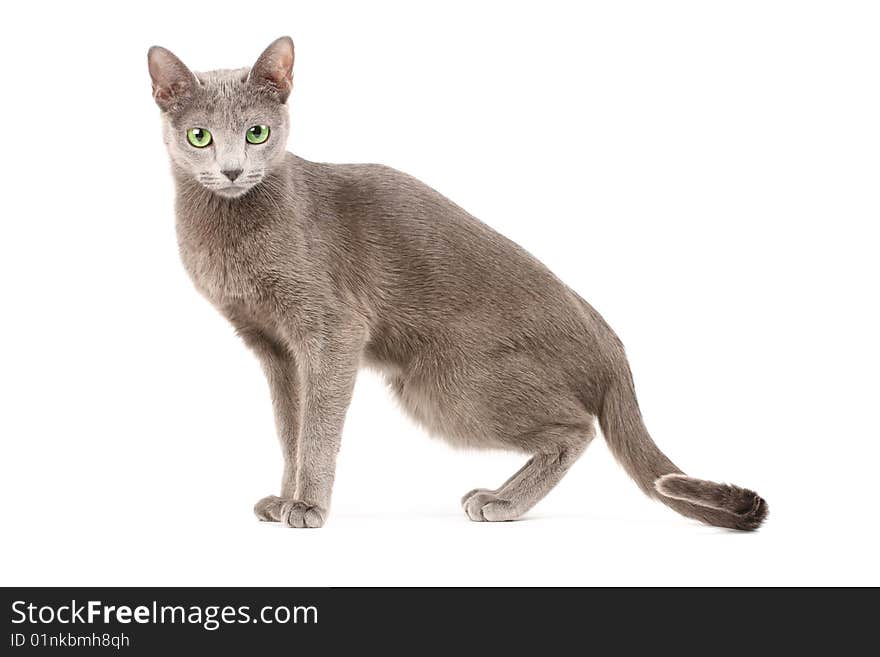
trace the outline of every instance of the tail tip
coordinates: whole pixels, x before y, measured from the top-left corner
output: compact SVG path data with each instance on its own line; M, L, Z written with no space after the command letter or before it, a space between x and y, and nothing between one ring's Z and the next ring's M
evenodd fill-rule
M767 517L769 508L765 500L753 491L728 484L719 484L692 478L680 473L674 473L660 476L654 483L655 489L662 495L669 498L677 499L726 512L734 518L733 525L737 530L750 531L758 529Z

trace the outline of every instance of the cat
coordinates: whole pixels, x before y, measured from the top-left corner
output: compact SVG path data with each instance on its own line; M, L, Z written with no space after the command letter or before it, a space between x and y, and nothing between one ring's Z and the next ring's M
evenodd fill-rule
M327 519L344 420L359 367L379 370L407 413L431 433L463 447L512 449L530 456L525 465L497 489L474 488L461 499L464 513L472 521L513 521L537 504L560 480L593 439L597 420L613 454L643 491L683 515L719 527L754 531L769 513L765 501L749 489L687 477L659 450L644 427L623 345L601 316L530 254L418 180L381 164L316 164L286 152L294 54L293 40L286 36L272 42L251 68L193 73L169 50L154 45L148 52L148 66L176 188L176 227L181 259L196 287L230 322L258 358L268 380L284 461L280 495L264 497L254 507L257 518L299 528L321 527Z

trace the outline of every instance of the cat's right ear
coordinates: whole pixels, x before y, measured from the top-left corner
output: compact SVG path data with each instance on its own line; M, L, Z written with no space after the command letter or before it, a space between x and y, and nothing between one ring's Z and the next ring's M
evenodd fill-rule
M198 82L194 75L183 63L178 57L168 50L159 46L152 46L148 52L148 63L149 71L152 81L153 97L160 108L167 112L191 94Z

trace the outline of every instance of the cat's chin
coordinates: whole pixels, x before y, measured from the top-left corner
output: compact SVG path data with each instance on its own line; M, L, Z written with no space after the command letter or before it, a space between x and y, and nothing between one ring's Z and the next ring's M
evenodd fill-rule
M209 190L221 197L231 199L240 197L246 194L251 188L251 187L231 185L223 188L216 188Z

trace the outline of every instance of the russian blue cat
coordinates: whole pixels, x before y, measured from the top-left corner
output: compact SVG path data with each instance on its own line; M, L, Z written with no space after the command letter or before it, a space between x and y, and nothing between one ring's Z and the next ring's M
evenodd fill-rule
M260 361L268 379L284 461L280 495L263 498L254 506L258 518L299 528L322 526L328 515L343 424L358 369L364 365L381 371L404 409L428 431L460 446L511 449L529 456L524 466L497 489L475 488L462 498L463 510L472 521L511 521L529 510L556 485L594 437L597 420L613 454L644 492L684 515L717 526L753 531L769 512L765 501L751 490L687 477L659 450L643 425L623 345L598 313L535 258L420 181L383 165L311 163L286 151L294 47L285 36L272 43L250 68L193 73L167 49L151 47L147 60L176 185L176 222L181 258L197 289L229 320Z

